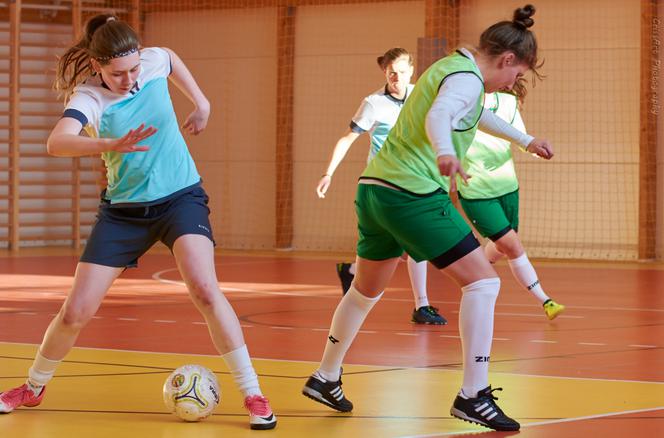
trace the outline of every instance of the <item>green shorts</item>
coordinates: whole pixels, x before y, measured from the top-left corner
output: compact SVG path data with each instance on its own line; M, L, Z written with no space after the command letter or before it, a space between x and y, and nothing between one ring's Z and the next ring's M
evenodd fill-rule
M453 206L447 193L441 190L429 195L418 195L378 185L360 183L357 190L356 207L359 235L357 253L360 257L371 260L383 260L399 256L405 251L416 261L429 260L440 270L479 247L479 243L472 233L470 228Z
M467 216L479 233L484 237L488 238L493 241L497 240L511 230L518 231L519 194L517 190L493 199L467 199L460 197L461 204Z

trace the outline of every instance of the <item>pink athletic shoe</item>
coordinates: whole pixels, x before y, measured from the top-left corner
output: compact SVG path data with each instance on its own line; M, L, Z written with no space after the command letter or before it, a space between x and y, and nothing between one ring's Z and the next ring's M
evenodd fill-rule
M266 430L275 428L277 422L276 417L271 410L268 399L261 395L247 396L244 401L244 407L249 411L250 417L250 428L256 430Z
M38 406L41 402L44 396L45 390L44 386L38 395L36 395L29 389L27 384L24 384L19 387L0 393L0 413L8 413L21 406L32 407Z

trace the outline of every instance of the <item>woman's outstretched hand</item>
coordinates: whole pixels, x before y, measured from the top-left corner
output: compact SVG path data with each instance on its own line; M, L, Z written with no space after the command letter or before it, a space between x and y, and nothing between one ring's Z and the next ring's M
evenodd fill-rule
M138 145L139 142L151 136L158 131L152 126L145 128L145 124L141 124L138 128L130 130L127 134L120 138L115 139L110 142L110 150L121 153L126 153L142 151L148 151L150 146L142 145Z

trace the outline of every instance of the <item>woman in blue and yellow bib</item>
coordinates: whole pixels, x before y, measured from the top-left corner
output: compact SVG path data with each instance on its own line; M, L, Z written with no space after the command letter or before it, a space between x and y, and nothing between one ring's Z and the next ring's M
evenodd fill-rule
M335 312L320 367L308 380L303 389L303 394L338 411L350 411L354 407L341 390L340 369L345 355L368 313L381 296L393 273L401 254L405 251L417 261L427 260L451 277L463 290L458 322L463 352L464 373L463 384L450 410L453 416L498 430L518 430L520 425L498 408L488 382L488 367L493 331L493 312L500 285L498 277L468 226L451 204L448 192L456 190L457 175L463 182L468 180L461 163L479 125L484 131L521 145L531 152L547 156L553 154L548 141L534 138L517 130L489 111L482 112L484 93L510 89L528 69L537 74L538 63L536 38L529 29L533 24L534 6L528 5L515 11L513 20L496 23L483 32L477 49L461 49L435 63L420 77L381 150L369 164L359 180L356 201L359 234L357 271L352 285Z
M0 395L0 412L8 412L19 406L37 406L43 397L45 386L51 379L58 365L73 346L80 331L94 315L114 280L128 267L136 266L139 257L159 240L170 248L193 301L206 320L214 343L230 370L245 399L252 429L270 429L275 427L276 419L262 394L247 350L236 314L219 289L214 265L214 243L209 217L208 198L201 185L201 180L178 125L168 89L169 78L195 105L182 127L195 136L206 127L210 110L209 102L180 58L171 50L157 47L141 48L137 35L129 25L110 15L98 15L87 22L84 37L59 59L55 87L65 95L66 109L49 136L47 144L49 153L56 156L71 157L101 154L107 169L108 187L103 191L97 219L76 270L73 287L67 299L47 330L25 385ZM89 136L79 136L83 129Z

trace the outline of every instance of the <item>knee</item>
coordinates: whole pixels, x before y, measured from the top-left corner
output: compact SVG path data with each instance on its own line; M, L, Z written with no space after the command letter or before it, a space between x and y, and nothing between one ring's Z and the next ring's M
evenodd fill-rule
M73 306L65 306L60 313L60 317L61 323L66 329L78 331L82 329L91 319L94 314L94 312L81 308L77 308Z
M201 280L201 281L196 280L190 283L188 286L192 298L199 308L205 309L213 307L217 301L220 295L220 291L217 283L215 282Z
M504 254L508 259L512 259L516 258L520 256L525 252L519 240L517 239L511 239L503 241L504 240L499 240L495 242L496 247L500 253Z

